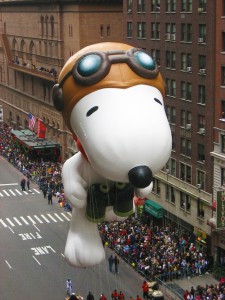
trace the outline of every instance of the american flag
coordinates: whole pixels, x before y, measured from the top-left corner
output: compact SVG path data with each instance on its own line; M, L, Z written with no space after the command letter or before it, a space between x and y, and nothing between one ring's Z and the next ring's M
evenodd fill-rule
M28 113L28 117L29 119L28 124L28 128L33 131L36 121L36 118L30 113Z

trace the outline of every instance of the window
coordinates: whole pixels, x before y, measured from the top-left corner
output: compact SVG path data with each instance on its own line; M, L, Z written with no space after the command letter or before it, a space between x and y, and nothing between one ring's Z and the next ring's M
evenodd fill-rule
M205 162L205 146L201 144L198 144L197 152L198 150L197 157L198 161L203 162Z
M151 12L160 12L160 0L152 0L151 3Z
M158 195L160 194L160 181L159 180L154 178L153 187L153 192Z
M166 0L166 12L176 12L176 0Z
M198 197L197 204L197 216L200 218L204 218L204 204Z
M185 156L191 157L191 141L185 138L181 138L181 154Z
M222 32L222 47L221 51L224 52L225 52L225 32Z
M151 39L160 39L160 23L156 22L157 23L151 23Z
M176 149L176 142L175 144L176 139L174 134L172 132L172 151L174 151L175 153Z
M146 23L144 22L138 22L137 25L137 37L140 38L146 38Z
M225 135L221 135L221 152L224 153L225 153Z
M110 35L110 25L107 25L107 37L111 36Z
M204 190L205 186L205 172L201 171L202 170L197 170L197 184L198 184L202 187L200 188Z
M191 201L190 196L182 192L180 192L180 208L188 212L190 212L191 208Z
M221 168L221 186L225 187L225 168Z
M181 3L181 11L184 12L192 12L192 0L182 0Z
M127 37L130 37L128 38L132 37L132 22L127 22Z
M132 10L132 0L127 0L127 12L131 12Z
M187 68L190 68L192 67L192 54L182 53L181 54L181 70L185 71L189 71L191 70Z
M43 38L44 32L44 18L42 15L40 19L41 29L41 35Z
M191 83L187 83L183 81L182 80L180 87L181 88L180 95L181 99L191 101L192 99L192 85Z
M166 92L168 96L176 97L176 81L171 79L166 79Z
M180 163L180 179L185 181L189 183L191 183L192 179L191 172L191 167L189 165L182 163Z
M199 85L198 88L198 103L203 104L205 104L206 97L205 92L205 86L203 85Z
M160 65L160 50L156 49L151 49L150 53L151 51L151 54L152 58L153 57L159 67Z
M206 12L206 8L207 0L199 0L199 3L198 12Z
M71 29L73 29L71 24L69 24L69 37L72 37L73 35L73 30Z
M166 106L165 111L166 109L166 114L169 122L175 124L176 122L176 109L177 108L173 107Z
M175 190L172 186L166 185L166 200L171 203L174 204L175 204Z
M137 12L145 12L145 0L137 0Z
M171 158L167 161L166 165L166 169L167 169L169 174L173 176L176 176L176 160L172 158Z
M51 36L54 37L55 33L54 22L54 18L52 15L50 18L50 23L51 29L50 27L51 32Z
M201 128L205 128L205 116L203 115L198 115L198 130L199 132Z
M221 85L224 86L225 86L225 67L223 66L222 65L221 76Z
M176 69L176 52L168 51L166 51L166 66L167 68Z
M204 24L200 24L199 27L199 37L198 42L201 43L206 43L206 25Z
M204 55L199 55L199 69L206 69L206 56Z
M100 37L103 37L104 33L103 25L101 23L100 28Z
M225 121L225 102L223 99L221 102L221 114L220 118L222 118L219 120Z
M192 24L186 24L182 23L181 26L181 41L184 42L192 42Z

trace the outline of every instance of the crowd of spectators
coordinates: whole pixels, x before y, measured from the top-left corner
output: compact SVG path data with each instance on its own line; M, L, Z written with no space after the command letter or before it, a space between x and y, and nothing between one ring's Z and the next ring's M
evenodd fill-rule
M171 227L149 226L141 220L139 220L132 217L122 222L107 223L103 223L99 225L100 234L104 244L113 249L138 271L151 280L154 280L156 277L163 281L166 281L176 279L181 279L185 277L191 277L204 274L209 271L211 264L211 259L206 253L203 248L196 248L195 244L190 241L190 237L186 234L182 234L179 236L177 229Z

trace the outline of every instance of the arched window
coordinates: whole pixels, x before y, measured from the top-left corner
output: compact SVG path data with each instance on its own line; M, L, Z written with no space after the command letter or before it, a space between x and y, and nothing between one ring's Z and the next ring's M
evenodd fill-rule
M52 15L50 18L51 33L51 37L53 37L55 34L54 22L54 18Z
M40 20L41 34L42 38L44 35L44 17L42 16L41 15Z
M19 49L18 44L15 38L14 38L12 42L12 47L14 56L13 59L14 63L19 63L18 56L18 51Z
M26 49L26 45L24 40L22 40L21 43L20 48L21 52L22 56L21 54L22 58L22 64L26 64L26 54L27 50Z
M49 20L48 16L45 16L45 20L46 32L46 36L48 36L48 20Z

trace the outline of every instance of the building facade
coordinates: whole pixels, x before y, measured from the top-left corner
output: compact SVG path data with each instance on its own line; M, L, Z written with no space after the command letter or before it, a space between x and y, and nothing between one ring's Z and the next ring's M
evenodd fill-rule
M75 52L88 45L100 42L115 41L121 42L123 38L122 31L122 0L104 1L37 1L23 1L0 1L0 101L3 111L3 120L15 129L27 128L29 112L44 123L47 128L46 137L61 145L61 155L63 161L76 152L76 147L71 134L63 121L61 114L54 109L52 99L52 88L64 64Z
M225 110L224 93L224 32L225 27L224 18L224 1L190 0L167 0L163 1L157 0L127 0L124 4L124 23L125 41L139 47L143 48L153 56L157 62L166 84L166 91L165 108L171 128L173 143L171 156L165 168L155 176L155 183L154 192L151 199L161 205L165 210L164 220L170 225L172 221L179 226L183 232L189 232L194 238L199 246L205 248L208 244L208 251L214 254L216 260L218 256L216 250L220 247L218 252L223 253L224 249L224 239L221 243L221 232L210 226L213 215L212 205L216 199L216 190L223 188L221 179L225 177L224 160L224 134L225 124L222 118Z

